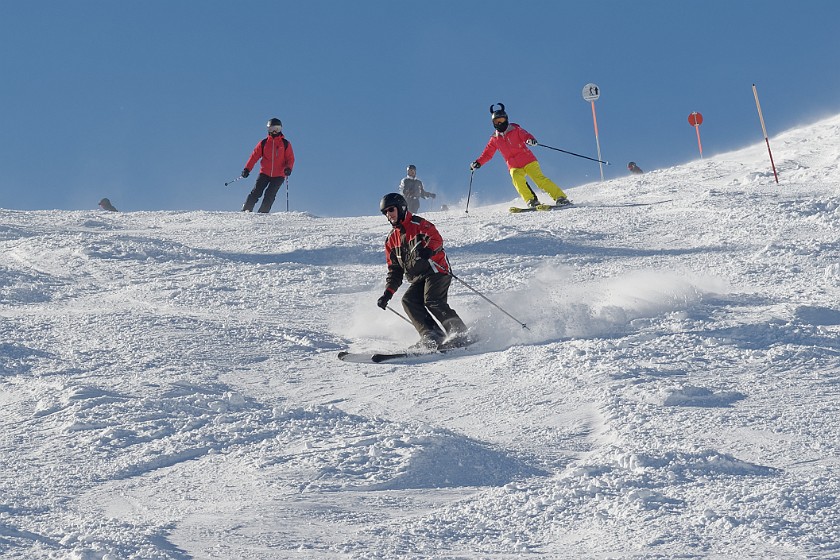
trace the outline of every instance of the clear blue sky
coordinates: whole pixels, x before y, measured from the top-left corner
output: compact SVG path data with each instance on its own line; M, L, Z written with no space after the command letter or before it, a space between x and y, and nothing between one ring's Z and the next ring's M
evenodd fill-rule
M840 33L840 1L598 1L332 1L100 0L21 2L0 0L0 109L2 116L0 207L10 209L90 209L105 195L121 210L239 210L255 176L225 188L224 183L238 176L270 117L279 117L298 157L290 188L291 208L331 217L376 213L380 196L396 189L408 163L414 163L428 188L450 203L467 195L470 162L480 153L492 131L488 110L490 103L505 102L510 117L546 144L591 156L597 155L590 107L580 95L588 81L602 87L596 106L606 178L624 175L630 159L647 171L698 159L696 136L686 119L693 110L704 114L701 135L706 156L763 141L750 85L757 84L770 136L840 111ZM564 188L599 180L598 164L536 147L544 171ZM506 201L516 196L500 155L476 172L473 187L482 201ZM285 210L285 192L281 192L274 210Z

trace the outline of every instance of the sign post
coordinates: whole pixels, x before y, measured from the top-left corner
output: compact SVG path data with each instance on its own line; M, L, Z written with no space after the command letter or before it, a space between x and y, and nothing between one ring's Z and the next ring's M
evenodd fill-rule
M702 113L697 112L692 112L688 117L688 123L694 127L696 131L699 151L701 159L703 159L703 153L701 140L699 128L703 121Z
M773 172L774 173L775 181L778 185L779 182L777 173L773 159L772 153L770 147L769 141L757 92L756 86L754 83L752 86L758 113L760 120L761 125L768 151Z
M593 83L587 83L582 90L582 96L584 100L590 102L592 111L594 129L598 156L598 161L602 159L599 138L599 134L596 115L595 102L600 96L600 87ZM602 182L604 179L603 164L599 161L600 175Z

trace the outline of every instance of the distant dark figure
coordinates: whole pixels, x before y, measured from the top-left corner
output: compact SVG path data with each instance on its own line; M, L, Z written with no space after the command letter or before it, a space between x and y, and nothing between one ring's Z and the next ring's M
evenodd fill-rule
M295 163L295 159L291 143L282 135L282 122L276 118L272 118L267 122L268 136L257 144L243 170L241 176L247 178L255 164L260 161L260 172L254 187L247 197L241 211L252 212L257 201L263 197L258 213L269 213L282 184L291 174Z
M632 161L628 163L628 170L633 174L640 174L644 173L642 169L638 167L636 163Z
M99 202L99 207L103 210L114 212L118 211L112 204L108 198L102 198Z
M399 186L400 192L406 200L408 204L408 212L415 213L419 210L420 204L420 198L435 198L435 193L426 191L421 180L417 179L416 174L416 165L408 165L406 170L407 176L403 178Z

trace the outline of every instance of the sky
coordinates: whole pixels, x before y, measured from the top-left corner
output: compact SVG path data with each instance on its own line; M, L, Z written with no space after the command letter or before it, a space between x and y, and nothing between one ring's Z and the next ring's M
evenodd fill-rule
M422 209L463 202L469 191L476 204L509 200L516 197L500 155L474 174L471 189L469 163L478 156L492 133L489 105L504 102L511 119L535 135L541 143L590 157L598 157L591 108L580 94L585 83L597 83L602 95L595 104L605 179L623 176L631 159L648 171L699 159L696 134L686 118L695 110L705 117L700 132L705 157L763 141L751 86L756 83L772 146L773 135L840 111L840 35L819 21L840 19L840 3L829 1L576 2L426 1L422 2L112 1L47 2L0 2L0 107L3 133L0 137L0 208L25 210L92 209L105 196L121 211L172 210L238 211L256 176L224 186L238 176L272 116L280 118L298 159L287 190L280 193L274 211L289 209L327 216L355 216L376 213L381 195L396 190L408 164L414 164L427 189L439 195ZM599 164L536 146L543 171L564 189L600 180Z

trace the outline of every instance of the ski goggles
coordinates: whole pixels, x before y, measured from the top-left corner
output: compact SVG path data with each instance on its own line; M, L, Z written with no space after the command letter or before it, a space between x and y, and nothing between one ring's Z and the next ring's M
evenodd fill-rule
M492 120L493 124L500 124L508 121L507 117L498 117Z
M396 206L390 206L383 209L382 210L382 214L385 215L390 214L388 213L394 212L398 210Z
M268 130L269 134L280 134L282 127L281 125L274 125L269 127L268 126Z

